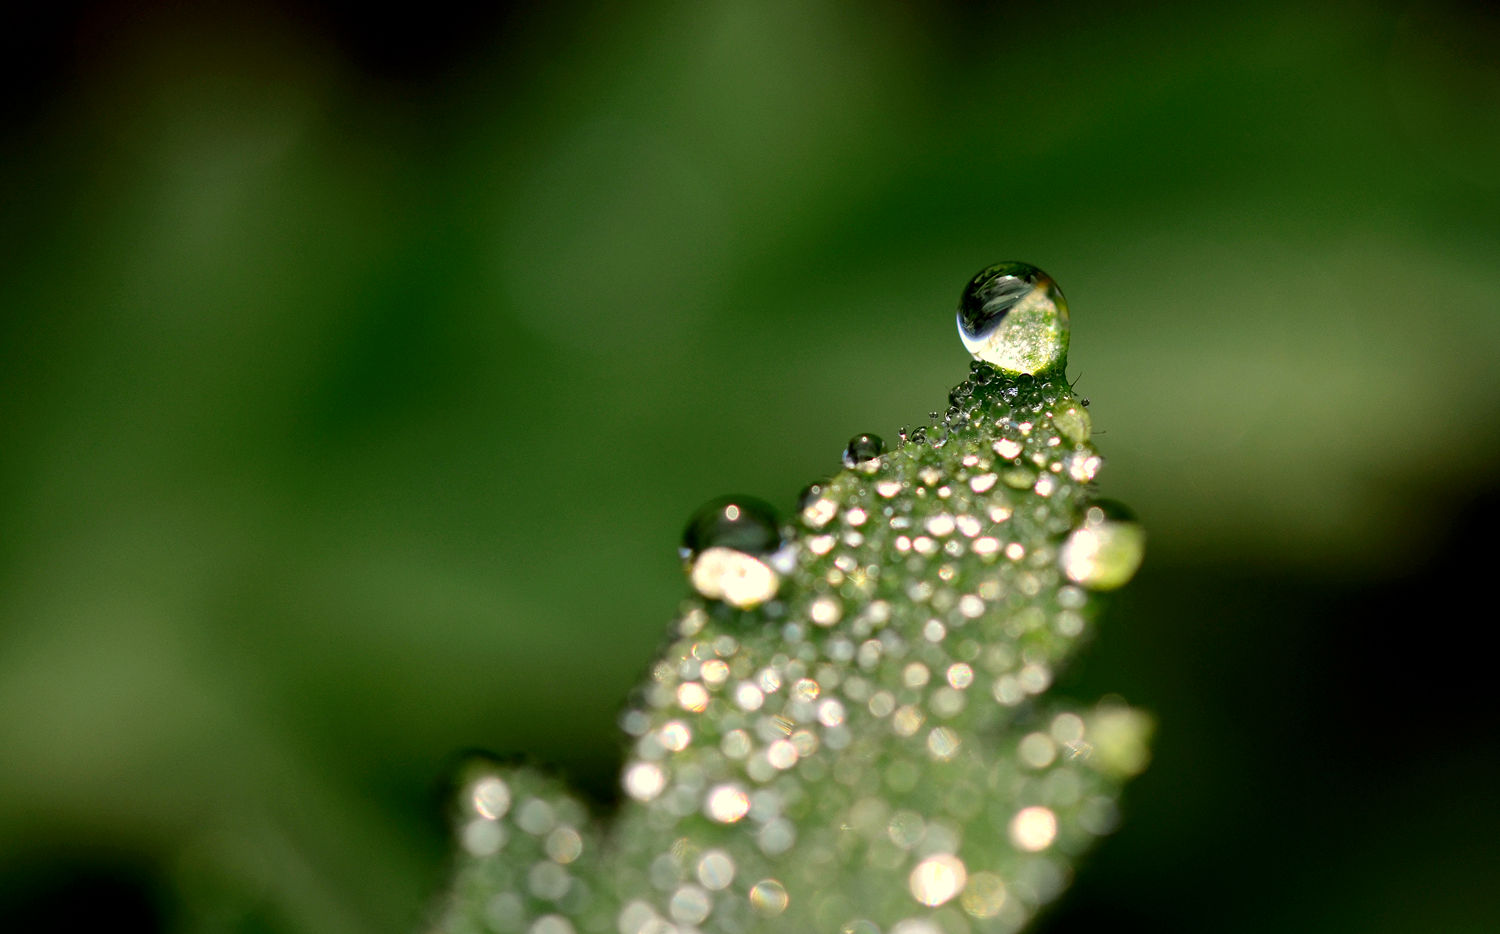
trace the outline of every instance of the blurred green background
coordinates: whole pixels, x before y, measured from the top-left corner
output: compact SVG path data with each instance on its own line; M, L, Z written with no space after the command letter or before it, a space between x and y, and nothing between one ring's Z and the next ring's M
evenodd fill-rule
M597 794L613 789L615 709L650 659L683 586L674 551L685 516L711 494L742 489L787 507L801 485L834 469L845 438L923 421L967 370L951 315L966 278L995 259L1031 260L1060 280L1074 312L1071 372L1092 401L1107 493L1133 503L1152 533L1147 568L1117 601L1069 689L1122 693L1160 718L1156 765L1129 792L1125 830L1105 843L1043 930L1492 932L1500 927L1500 760L1486 580L1500 559L1500 21L1479 6L1358 2L1158 6L835 3L552 4L476 12L438 1L395 12L289 1L275 4L61 3L13 23L5 42L0 314L0 912L22 931L98 922L118 929L396 934L417 929L445 874L442 777L457 750L477 746L556 762Z

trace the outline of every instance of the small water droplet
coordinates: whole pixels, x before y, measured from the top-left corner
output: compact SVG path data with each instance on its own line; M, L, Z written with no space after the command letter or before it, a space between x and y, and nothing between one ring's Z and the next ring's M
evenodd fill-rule
M1013 818L1009 826L1009 834L1013 844L1019 849L1026 852L1037 852L1050 846L1056 837L1058 828L1057 815L1050 809L1043 806L1033 806L1021 809Z
M1065 362L1069 333L1068 311L1065 299L1054 281L1037 267L1018 262L1004 262L985 268L970 281L962 293L957 318L959 334L966 349L978 359L1011 374L1032 374L1060 367Z
M736 869L735 863L730 855L723 850L711 849L703 854L697 865L697 874L700 881L706 888L716 891L726 888L733 880Z
M1116 704L1101 704L1087 728L1095 751L1091 764L1101 771L1119 778L1126 778L1137 774L1144 769L1150 758L1149 742L1154 725L1150 716L1138 710Z
M697 925L707 918L712 908L712 898L707 891L697 886L687 885L678 889L669 901L668 910L673 919L687 925Z
M964 863L952 854L938 853L925 859L912 870L908 880L911 893L919 903L931 907L941 906L963 890L967 880L967 872Z
M1084 407L1077 405L1071 405L1061 411L1055 413L1053 417L1053 424L1060 433L1075 445L1084 443L1088 440L1091 430L1091 419Z
M988 918L996 916L1004 905L1006 898L1006 892L1003 879L997 874L988 872L981 872L970 877L963 893L961 904L966 912L976 918Z
M1059 560L1066 575L1075 582L1095 590L1111 590L1122 586L1134 576L1144 557L1145 531L1127 508L1113 501L1101 500L1092 504L1086 509L1083 523L1071 533L1059 552Z
M776 879L764 879L752 886L749 892L749 901L753 909L760 914L767 916L775 916L784 912L790 901L786 888Z
M799 493L796 502L796 507L799 512L803 510L824 496L828 484L821 481L809 484Z
M506 773L514 766L485 752L467 752L454 769L450 781L450 805L455 821L460 824L472 820L497 821L507 816L512 807L514 790Z
M705 813L714 820L723 823L733 823L742 819L750 811L750 799L742 788L732 783L717 785L709 792L704 805Z
M872 434L860 434L852 438L848 443L843 454L843 464L847 467L852 468L881 456L885 450L884 442L879 436Z

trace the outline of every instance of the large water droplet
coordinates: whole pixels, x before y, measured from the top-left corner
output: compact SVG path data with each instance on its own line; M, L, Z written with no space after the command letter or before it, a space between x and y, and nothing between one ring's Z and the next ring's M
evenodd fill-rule
M769 560L783 545L776 511L762 500L745 496L726 496L710 501L695 513L685 530L681 552L694 588L706 598L723 601L739 608L752 608L772 598L780 587L780 576Z
M1144 530L1127 508L1113 501L1101 500L1092 504L1086 509L1083 523L1071 533L1059 552L1059 561L1064 572L1071 580L1095 590L1111 590L1124 585L1134 576L1143 559L1145 540Z
M985 268L970 281L962 293L957 316L958 331L964 346L975 357L1009 373L1037 373L1064 365L1069 337L1069 322L1066 302L1055 282L1041 270L1026 263L1004 262Z
M848 443L843 454L843 465L852 468L881 456L885 450L883 439L873 434L860 434L852 438Z
M755 556L769 555L779 549L782 543L777 515L773 506L753 496L730 495L716 498L706 503L695 512L684 531L681 553L686 561L711 548L724 547Z

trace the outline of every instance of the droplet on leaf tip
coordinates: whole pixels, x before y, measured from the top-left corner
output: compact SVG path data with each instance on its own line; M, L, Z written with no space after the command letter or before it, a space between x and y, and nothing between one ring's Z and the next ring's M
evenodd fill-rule
M1032 374L1060 367L1065 361L1069 336L1068 306L1055 282L1038 268L1021 262L1003 262L985 268L973 277L963 291L958 308L957 321L960 338L966 349L977 359L1009 374Z

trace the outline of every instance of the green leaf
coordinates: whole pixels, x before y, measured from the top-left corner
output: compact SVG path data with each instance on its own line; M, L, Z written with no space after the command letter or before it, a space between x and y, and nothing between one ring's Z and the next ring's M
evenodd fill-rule
M948 409L889 449L872 434L851 440L842 472L808 488L790 521L748 496L708 503L690 524L684 550L691 586L665 649L620 719L631 744L622 773L623 805L602 819L559 782L527 767L478 762L460 780L457 875L436 924L443 931L541 934L796 931L904 934L1016 931L1066 886L1078 858L1116 823L1120 784L1146 764L1150 718L1119 703L1082 704L1051 696L1054 678L1095 624L1100 592L1125 584L1140 562L1144 536L1127 512L1093 494L1101 460L1091 443L1088 411L1065 380L1068 308L1053 282L1031 266L1003 264L982 271L965 291L959 318L964 345L982 359L950 394Z

